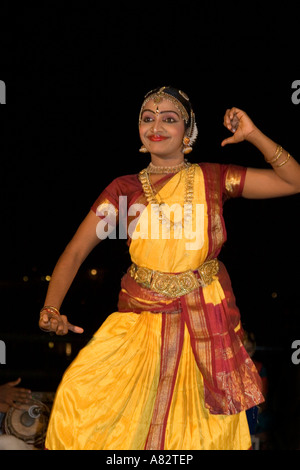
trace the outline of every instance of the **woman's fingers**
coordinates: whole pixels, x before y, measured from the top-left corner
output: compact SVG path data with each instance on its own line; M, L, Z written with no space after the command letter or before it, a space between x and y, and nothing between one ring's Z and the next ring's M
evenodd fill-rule
M75 333L80 334L84 332L84 329L78 326L73 325L68 322L68 330L69 330Z
M66 335L70 331L77 333L83 333L84 331L82 328L69 323L67 317L64 315L58 315L46 313L43 313L40 318L39 325L42 330L48 332L54 332L58 335Z
M44 331L50 331L50 319L47 313L42 313L40 317L39 323L39 327Z
M239 122L239 117L238 119L237 114L234 114L230 121L231 127L232 132L236 132L237 128L238 130Z
M235 107L226 110L224 118L224 126L233 132L235 132L239 124L241 112L242 111Z
M65 315L62 315L58 318L60 318L60 322L59 323L56 330L56 334L60 335L64 335L68 333L68 331L71 331L75 333L83 333L84 330L80 327L74 325L70 323Z

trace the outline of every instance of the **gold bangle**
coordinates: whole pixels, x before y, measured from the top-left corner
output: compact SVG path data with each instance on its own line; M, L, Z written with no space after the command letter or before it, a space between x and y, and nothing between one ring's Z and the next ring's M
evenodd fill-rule
M56 315L60 315L60 313L58 309L52 306L44 306L40 311L40 315L43 311L47 311L51 313L55 313Z
M276 162L280 157L283 151L283 150L282 146L278 145L273 159L271 160L267 160L265 157L265 161L270 164L272 164Z
M285 161L281 162L281 163L276 165L277 168L281 167L286 164L291 157L291 156L288 152L288 155Z

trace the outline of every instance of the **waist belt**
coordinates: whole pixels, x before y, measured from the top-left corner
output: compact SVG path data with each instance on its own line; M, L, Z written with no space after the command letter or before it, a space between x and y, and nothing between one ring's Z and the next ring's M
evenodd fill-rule
M129 269L129 273L138 284L153 291L171 298L175 298L187 294L200 286L204 287L210 284L213 280L213 276L217 274L219 270L219 264L217 259L213 259L202 264L197 270L193 271L191 270L177 274L169 273L164 273L146 268L140 267L133 263Z

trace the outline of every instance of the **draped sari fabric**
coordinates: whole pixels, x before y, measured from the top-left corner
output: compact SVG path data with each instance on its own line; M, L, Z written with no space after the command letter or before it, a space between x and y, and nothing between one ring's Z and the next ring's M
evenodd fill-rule
M122 279L117 312L109 315L90 342L79 354L65 373L57 392L47 434L46 446L50 449L167 449L248 449L251 445L245 410L263 401L259 374L243 346L240 316L225 266L219 262L220 270L209 285L198 288L183 296L172 298L143 287L132 278L129 269ZM134 228L129 243L131 259L136 265L165 273L179 273L189 270L195 271L204 262L217 257L226 238L226 231L221 208L227 198L241 196L246 170L240 167L214 164L195 165L193 216L190 232L184 233L180 239L174 236L162 237L161 227L151 224L151 206L147 204L137 175L118 178L106 188L92 207L95 212L108 202L116 208L116 216L120 219L118 196L127 195L129 208L136 204L144 204L145 208L136 220L128 218ZM181 171L174 176L164 176L154 187L166 204L182 204L185 184L185 172ZM202 208L201 236L193 230L197 225L196 204Z

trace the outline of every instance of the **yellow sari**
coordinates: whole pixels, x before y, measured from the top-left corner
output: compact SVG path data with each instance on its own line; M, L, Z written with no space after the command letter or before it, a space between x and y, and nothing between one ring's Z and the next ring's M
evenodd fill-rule
M57 392L50 419L45 446L50 450L141 450L145 449L184 450L241 450L251 448L251 443L245 408L240 411L230 410L224 400L220 406L227 410L222 414L209 409L210 388L205 391L204 380L195 353L196 343L191 337L191 321L185 321L178 310L167 313L174 300L155 294L147 293L147 289L140 288L131 292L132 279L127 283L128 273L120 293L120 310L108 316L86 347L82 349L65 373ZM227 197L240 194L243 172L235 167L225 168L209 166L205 168L197 165L194 182L193 223L195 228L196 203L201 207L202 233L198 240L191 239L189 232L178 240L171 234L163 240L161 231L152 237L146 231L151 229L150 204L144 209L133 232L130 247L131 260L138 266L167 273L178 273L196 269L208 259L216 257L226 236L221 207L221 191ZM227 303L228 291L221 285L220 278L217 274L211 284L201 288L201 297L193 291L184 302L193 302L196 298L209 306L212 315L216 307ZM185 181L183 170L168 180L159 191L159 196L167 204L182 203ZM252 386L250 375L246 375L251 392L257 402L264 400ZM238 314L231 329L234 334L239 334L241 330ZM209 193L210 181L215 183L216 175L220 193ZM129 309L130 302L142 305L139 310ZM236 403L244 400L240 392L233 391L236 395ZM249 369L254 374L251 360L246 358ZM161 311L153 310L158 298ZM104 194L112 201L110 189ZM206 348L200 354L208 356Z

